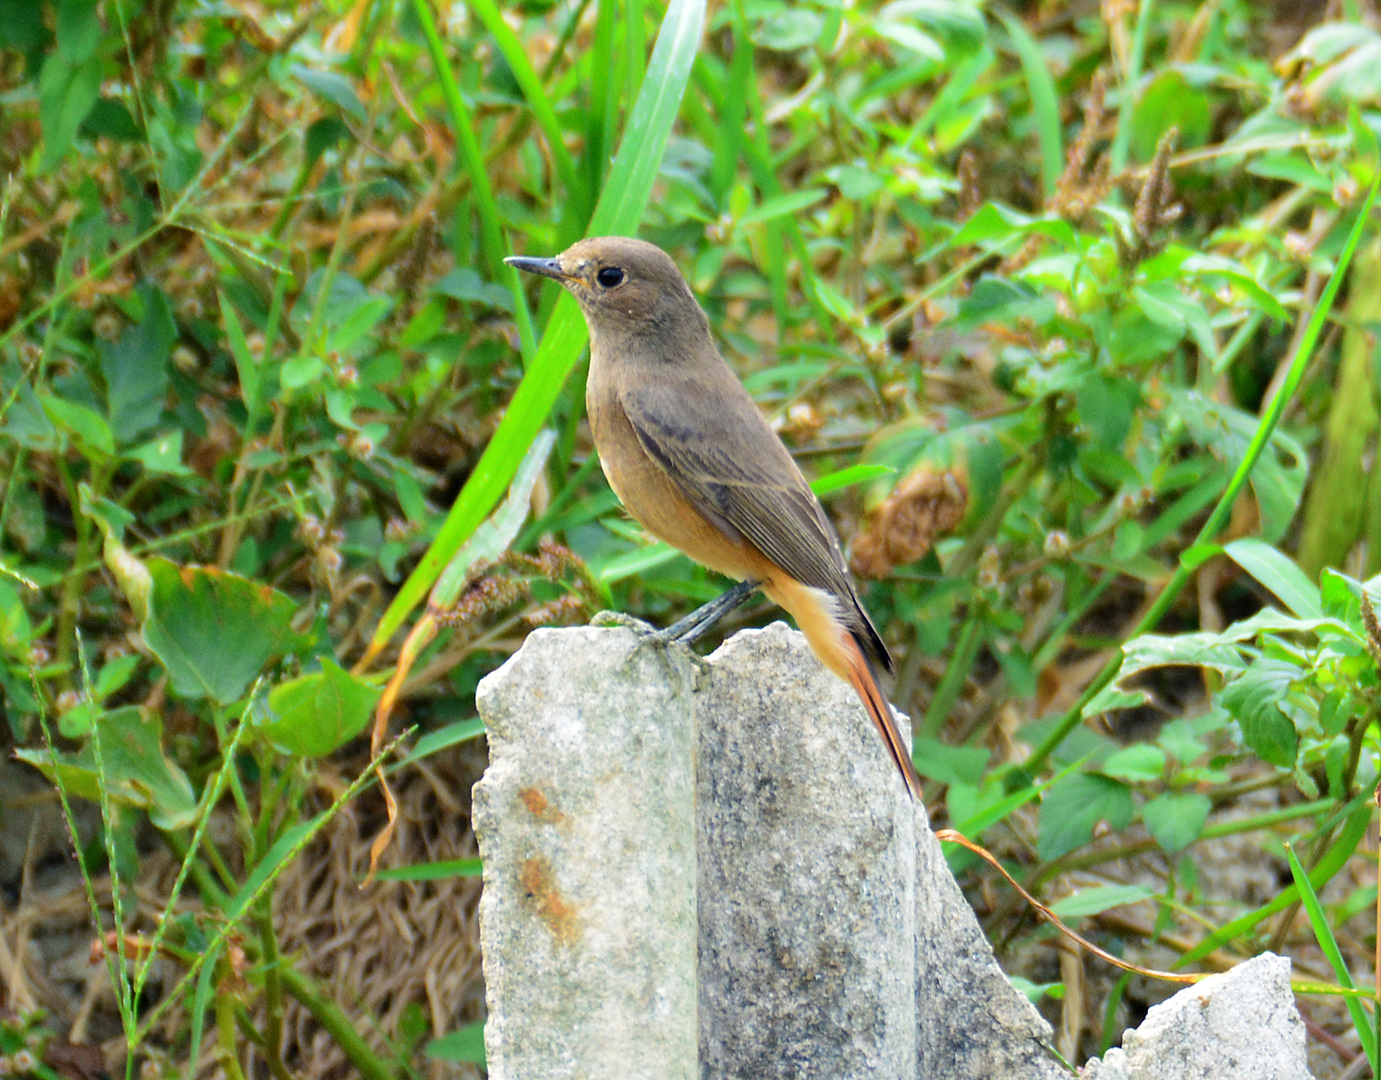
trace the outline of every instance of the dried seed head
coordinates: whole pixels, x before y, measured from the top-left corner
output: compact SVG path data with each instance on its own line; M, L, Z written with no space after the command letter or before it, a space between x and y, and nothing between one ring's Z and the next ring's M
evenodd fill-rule
M870 515L864 529L852 543L851 568L860 577L879 578L887 576L895 566L916 561L929 551L937 536L953 530L962 519L967 508L968 492L962 476L952 471L940 472L928 466L923 466L909 473Z

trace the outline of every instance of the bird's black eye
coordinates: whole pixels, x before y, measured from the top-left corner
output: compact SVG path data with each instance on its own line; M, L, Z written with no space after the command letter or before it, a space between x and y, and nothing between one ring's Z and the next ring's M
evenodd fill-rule
M615 267L603 267L596 273L596 280L601 287L607 289L615 288L625 280L626 275L622 269Z

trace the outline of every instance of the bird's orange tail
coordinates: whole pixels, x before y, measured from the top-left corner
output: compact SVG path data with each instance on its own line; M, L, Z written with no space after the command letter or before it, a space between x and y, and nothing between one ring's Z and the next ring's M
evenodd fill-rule
M921 782L910 754L903 740L890 704L878 685L875 673L858 643L849 635L845 646L848 666L847 679L860 698L869 716L880 733L912 796L918 800L922 797Z

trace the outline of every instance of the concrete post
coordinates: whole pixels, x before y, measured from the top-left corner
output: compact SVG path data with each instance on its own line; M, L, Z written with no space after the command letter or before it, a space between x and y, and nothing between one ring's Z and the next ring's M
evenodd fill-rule
M511 660L482 682L477 702L489 728L491 765L475 791L474 815L484 866L481 930L489 1010L485 1034L492 1080L1064 1080L1068 1075L1047 1052L1050 1027L1002 974L920 808L912 802L851 690L819 666L800 635L777 624L736 635L705 662L681 648L652 646L627 627L535 631ZM1144 1046L1103 1064L1109 1078L1162 1076ZM1249 1044L1294 1046L1299 1032L1252 1034L1249 1019L1240 1033ZM1267 1023L1279 1027L1291 1015L1287 980Z
M490 1080L693 1080L697 1077L696 878L693 758L693 691L697 668L689 653L641 647L630 630L536 630L515 657L483 681L477 697L488 729L491 763L474 792L474 823L485 865L480 920L489 1009L486 1040Z

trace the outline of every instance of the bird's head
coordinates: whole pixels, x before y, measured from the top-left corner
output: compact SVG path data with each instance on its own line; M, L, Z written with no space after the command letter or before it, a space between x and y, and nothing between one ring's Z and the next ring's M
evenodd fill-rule
M557 280L574 295L595 337L627 339L694 333L698 329L708 333L708 325L685 280L669 256L655 245L636 239L621 237L592 237L577 242L561 254L551 258L511 257L504 260L511 266Z

